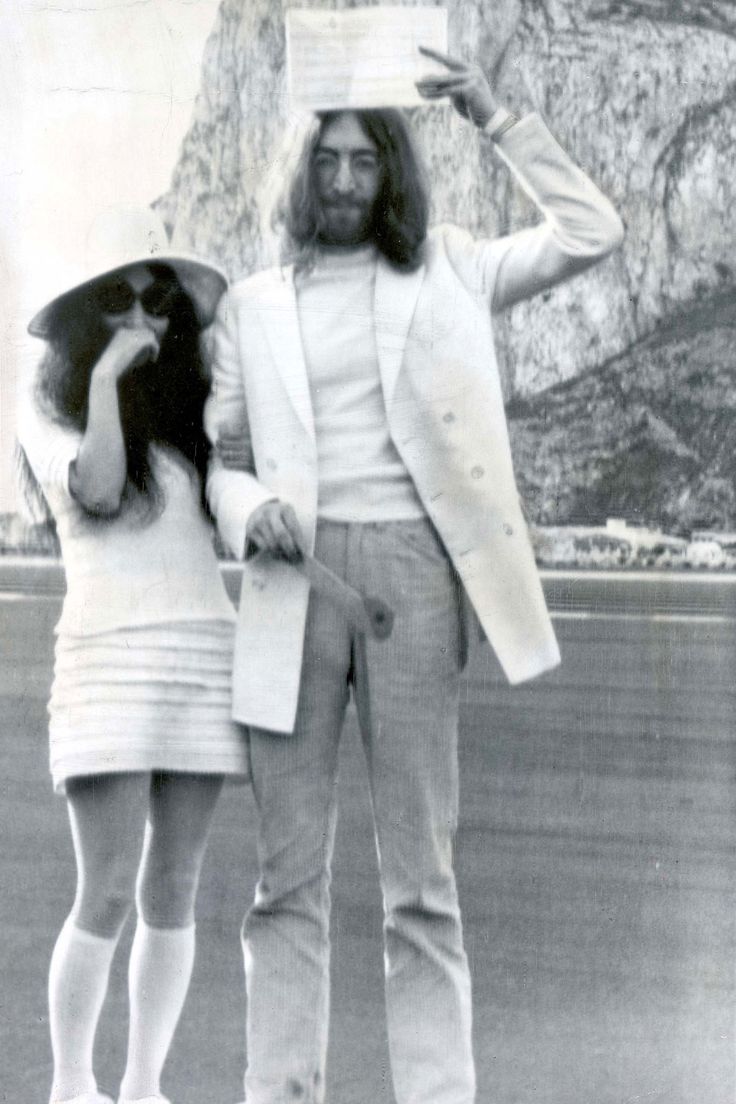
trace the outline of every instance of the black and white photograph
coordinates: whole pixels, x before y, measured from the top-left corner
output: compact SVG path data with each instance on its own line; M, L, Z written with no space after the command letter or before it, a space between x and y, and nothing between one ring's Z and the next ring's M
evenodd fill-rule
M0 903L3 992L0 1103L39 1104L736 1104L736 6L724 0L10 0L1 7L0 432Z

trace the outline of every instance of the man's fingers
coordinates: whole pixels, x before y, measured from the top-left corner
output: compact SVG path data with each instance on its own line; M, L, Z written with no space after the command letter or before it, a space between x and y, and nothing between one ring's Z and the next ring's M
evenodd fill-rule
M417 83L424 85L441 89L451 90L468 86L472 83L472 75L464 73L462 74L451 74L445 77L429 77L423 78Z
M250 520L247 529L247 537L260 551L274 552L278 549L274 531L273 520L274 514L278 512L279 506L278 502L268 502L259 507Z
M419 46L419 52L425 56L437 61L445 65L450 69L455 70L461 70L466 68L466 63L443 53L427 47Z
M289 531L283 524L279 525L274 525L274 533L272 549L273 553L286 559L291 562L299 560L301 554L292 536Z
M465 64L445 57L437 52L422 48L422 53L435 57L441 60L453 62L450 73L437 75L428 74L416 82L417 91L425 100L434 101L449 98L455 108L463 117L470 119L480 127L491 117L496 106L491 88L483 71L476 63Z
M416 83L419 93L427 98L440 98L446 96L464 94L470 89L472 83L470 79L464 77L462 78L451 78L445 81L423 80Z
M270 551L272 543L272 534L265 521L261 520L258 524L253 526L248 534L249 538L257 547L260 550Z
M305 550L305 544L301 527L294 509L289 505L282 506L281 516L285 529L289 535L293 550L293 557L297 559L301 557Z
M282 506L280 509L270 512L261 529L265 537L264 548L274 555L281 556L290 561L299 559L301 551L292 529L295 525L298 534L298 523L294 514L293 521L289 516L290 508Z
M303 555L305 546L301 528L295 511L290 505L273 500L260 507L255 518L249 527L248 538L260 550L275 556L279 556L296 563Z

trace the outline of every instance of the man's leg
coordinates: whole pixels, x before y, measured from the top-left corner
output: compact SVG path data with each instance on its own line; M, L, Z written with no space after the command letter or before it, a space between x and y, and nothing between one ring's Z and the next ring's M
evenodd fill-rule
M304 657L296 729L290 736L251 728L250 750L253 788L259 813L259 849L260 877L253 906L244 921L243 938L248 998L246 1104L279 1104L291 1100L304 1104L319 1104L323 1099L329 1013L329 963L330 868L337 814L336 797L339 738L348 697L350 642L347 626L335 607L311 593L306 631ZM318 527L316 555L339 573L344 570L345 527L329 524Z
M370 774L385 909L386 999L393 1079L398 1104L472 1104L476 1092L471 1040L471 994L453 868L453 847L458 811L457 737L460 630L456 585L442 546L429 522L396 522L381 526L361 526L360 547L350 559L351 569L362 576L362 587L387 600L396 613L392 637L386 643L368 642L371 730L363 734Z

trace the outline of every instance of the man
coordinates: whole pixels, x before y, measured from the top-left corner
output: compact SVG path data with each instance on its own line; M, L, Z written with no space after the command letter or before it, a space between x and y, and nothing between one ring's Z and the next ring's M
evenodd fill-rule
M514 483L501 389L493 351L492 314L588 267L620 244L622 224L608 202L564 154L536 115L519 120L498 106L481 69L426 51L449 71L417 86L428 100L448 96L509 164L545 215L541 225L495 241L477 241L451 225L427 233L428 198L406 123L398 111L335 111L317 119L284 203L285 241L294 263L236 283L220 313L215 342L215 391L207 415L211 437L234 423L243 426L247 471L236 471L216 459L209 482L210 502L226 544L245 564L234 682L234 716L250 727L252 781L260 818L260 881L243 930L248 998L246 1104L323 1101L329 1001L329 875L334 835L338 744L351 682L357 700L368 767L385 910L386 1001L393 1080L398 1104L472 1104L475 1092L471 1039L471 997L452 862L457 813L458 682L472 609L512 683L538 675L560 661ZM396 613L390 640L359 642L335 605L313 591L295 565L305 549L362 592L382 597Z

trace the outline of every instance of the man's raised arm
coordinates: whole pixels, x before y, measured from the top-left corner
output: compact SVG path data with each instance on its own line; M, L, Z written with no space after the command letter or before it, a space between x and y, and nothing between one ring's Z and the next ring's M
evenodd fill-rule
M449 67L447 75L425 79L417 85L422 95L429 99L450 98L458 112L484 132L545 218L539 225L492 241L476 242L462 231L445 235L448 254L462 281L485 294L495 312L536 294L592 266L620 245L623 238L623 223L610 202L559 146L539 116L534 113L519 119L498 104L481 68L425 49L424 53Z
M497 141L496 148L530 197L544 214L544 221L537 226L497 240L491 247L491 267L496 270L491 303L493 311L499 311L583 271L604 258L622 243L624 231L623 224L611 203L561 148L538 115L532 114L520 120Z

